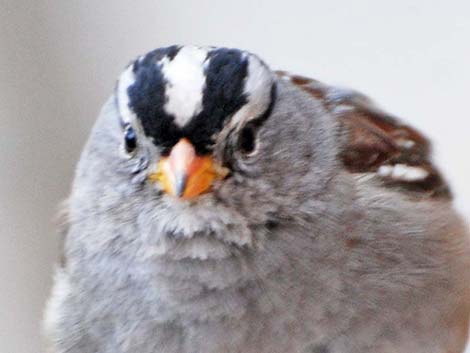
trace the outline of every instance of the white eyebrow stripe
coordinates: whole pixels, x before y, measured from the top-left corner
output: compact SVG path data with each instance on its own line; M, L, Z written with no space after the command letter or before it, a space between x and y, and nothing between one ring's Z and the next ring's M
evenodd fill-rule
M248 55L248 70L246 79L244 85L244 93L247 97L248 101L231 119L230 125L235 126L239 126L243 125L250 120L258 117L264 113L271 103L271 91L274 79L270 70L256 57L252 55Z
M164 107L165 112L174 116L174 121L178 126L182 127L194 116L200 113L202 110L203 95L206 82L206 77L204 73L204 68L207 64L206 59L208 53L206 49L193 46L185 46L180 49L178 53L171 61L166 57L162 59L159 63L166 82L165 90L166 100Z
M117 99L118 107L123 125L129 124L136 119L136 115L129 107L129 101L130 101L127 90L135 81L135 76L133 72L133 65L129 65L128 67L121 75L118 82L116 96L117 94Z

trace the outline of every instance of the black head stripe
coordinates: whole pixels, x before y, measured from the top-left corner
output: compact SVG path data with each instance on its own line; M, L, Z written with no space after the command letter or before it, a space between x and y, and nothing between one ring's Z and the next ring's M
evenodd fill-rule
M130 106L140 120L146 135L152 137L155 144L167 149L171 148L181 137L181 132L173 122L173 117L165 112L164 108L165 100L165 81L161 69L157 63L167 55L171 60L176 56L179 50L178 46L158 49L146 54L142 59L135 61L133 69L135 76L135 83L129 87L127 92L130 100Z
M129 107L135 114L140 121L146 135L152 138L154 143L167 151L182 137L188 138L194 145L199 154L209 153L214 142L213 138L223 127L226 121L230 118L245 105L249 103L245 88L249 71L249 54L236 49L219 48L213 49L200 49L197 53L202 65L182 66L189 72L178 70L175 74L174 67L180 67L182 58L193 63L190 49L175 46L154 50L134 62L133 67L134 80L127 90L129 101ZM204 83L196 94L202 95L202 103L193 116L177 124L174 116L169 113L166 105L171 97L169 87L186 89L184 82L181 87L181 74L191 75L192 70L203 70ZM164 77L173 77L177 74L180 86L175 86ZM174 60L174 65L169 66L173 70L170 75L164 70ZM271 94L271 102L274 98L274 93ZM267 112L272 108L266 107ZM198 71L200 76L202 71Z
M139 68L142 66L146 66L153 65L165 57L167 57L170 61L173 60L178 53L181 49L181 46L174 45L169 47L159 48L149 52L134 62L134 68L133 66L134 73L138 72Z
M243 92L244 86L244 81L247 75L247 68L248 62L243 56L241 51L233 49L220 48L210 52L208 56L209 64L205 71L206 81L206 85L203 95L203 110L188 123L184 128L185 135L189 136L191 140L199 152L206 153L213 142L211 138L214 134L221 130L225 120L247 103L247 98Z

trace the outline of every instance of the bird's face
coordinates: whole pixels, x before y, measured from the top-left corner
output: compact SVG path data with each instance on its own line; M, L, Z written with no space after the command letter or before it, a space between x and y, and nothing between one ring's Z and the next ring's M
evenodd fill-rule
M106 151L106 160L97 161L95 184L99 184L112 167L126 171L124 177L106 181L108 186L113 183L112 195L130 185L139 185L116 202L138 205L140 219L147 213L152 220L144 220L146 230L150 223L167 224L167 228L200 231L204 227L218 230L221 223L227 227L275 222L279 215L285 217L305 200L325 190L335 162L334 127L319 103L287 83L282 82L262 61L252 54L238 50L221 48L179 47L174 46L155 50L139 58L129 65L117 82L114 99L113 118L119 121L119 153L109 151L118 148L112 144L104 146L107 126L98 123L96 137L91 143L100 144ZM91 167L83 167L85 174Z
M155 165L151 165L148 180L169 195L186 200L193 200L212 189L215 181L224 179L232 173L222 156L216 156L217 145L220 141L220 137L233 138L232 134L237 134L236 146L230 146L247 156L256 152L257 143L254 129L269 115L275 101L275 89L274 78L270 70L256 56L236 50L204 48L186 46L159 49L139 58L129 66L121 76L117 84L116 97L119 112L124 132L124 151L130 156L137 154L140 140L150 141L156 148L159 155Z

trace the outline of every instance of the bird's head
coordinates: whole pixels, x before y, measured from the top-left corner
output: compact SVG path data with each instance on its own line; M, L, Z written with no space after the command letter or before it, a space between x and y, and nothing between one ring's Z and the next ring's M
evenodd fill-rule
M269 115L275 101L275 87L273 75L263 62L253 55L236 50L201 48L193 46L177 47L175 46L154 51L136 60L124 72L117 83L116 98L121 121L124 131L124 151L130 155L137 153L140 138L150 140L158 149L159 159L148 180L159 184L160 188L170 195L188 200L193 199L210 190L214 181L223 179L231 173L222 160L216 158L215 151L218 140L223 130L227 130L225 137L234 132L238 133L237 149L245 155L254 154L256 149L255 133L254 129Z
M90 167L95 169L89 185L94 194L107 194L100 203L113 202L123 208L136 207L135 217L143 218L145 213L162 228L164 224L175 233L205 232L204 227L211 228L210 232L242 224L245 228L252 224L263 226L287 217L296 212L306 200L313 199L325 191L334 169L336 154L335 126L320 102L281 79L258 57L250 53L234 49L187 46L173 46L155 50L138 58L127 67L118 79L112 101L105 108L89 143L88 154L82 158L82 174L90 175ZM95 161L93 168L86 159ZM103 190L96 192L101 184Z

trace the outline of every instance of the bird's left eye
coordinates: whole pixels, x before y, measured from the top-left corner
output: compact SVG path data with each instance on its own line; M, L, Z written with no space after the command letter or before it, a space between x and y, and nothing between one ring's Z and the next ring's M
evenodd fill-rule
M238 147L241 152L245 154L249 154L253 152L255 150L256 144L256 137L255 130L253 126L245 126L241 131L239 136L238 143Z
M127 153L131 153L136 149L137 145L137 137L135 131L132 126L128 126L125 128L124 135L124 141L125 149Z

